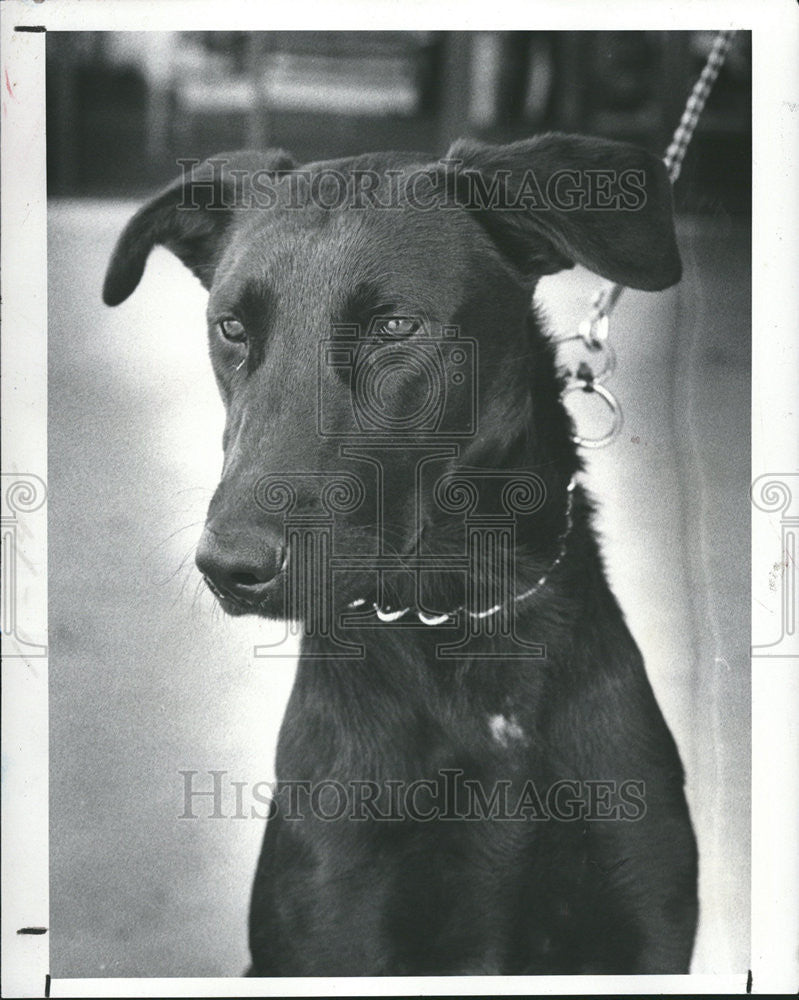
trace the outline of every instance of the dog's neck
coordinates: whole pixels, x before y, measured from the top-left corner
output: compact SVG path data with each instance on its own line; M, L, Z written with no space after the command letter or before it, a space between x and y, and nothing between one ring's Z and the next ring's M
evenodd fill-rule
M532 552L523 545L515 550L507 577L499 582L504 586L483 586L484 582L497 583L495 576L478 564L470 568L470 574L459 574L459 603L447 611L437 610L432 595L423 608L406 604L393 606L364 598L352 599L337 617L339 626L323 635L312 629L304 637L302 653L307 660L331 656L346 660L347 643L364 650L374 649L382 660L382 645L395 642L434 651L437 645L456 642L463 635L491 637L490 649L501 658L504 641L517 625L523 624L531 635L541 633L543 641L550 644L562 630L561 625L572 620L580 601L581 581L575 578L572 567L574 563L590 564L600 579L604 577L596 544L590 527L590 506L581 488L572 481L561 498L560 530L544 552ZM478 600L504 593L504 601L479 605Z
M362 597L349 601L346 610L374 616L377 621L388 626L400 622L410 623L415 620L422 625L432 627L452 624L460 618L474 622L485 621L499 615L510 613L515 615L522 604L542 592L564 559L573 529L573 500L576 483L573 476L566 488L565 509L562 529L557 539L554 556L546 568L531 585L514 586L511 593L502 593L503 588L495 588L495 601L489 601L482 608L475 602L468 602L446 610L433 610L412 605L394 606ZM480 586L480 566L476 565L472 574L472 589L475 594L484 593L487 588Z
M432 628L416 622L381 623L372 616L335 634L304 636L298 673L286 720L304 719L302 728L285 722L281 737L280 765L285 774L308 768L313 774L379 772L415 775L427 773L441 754L441 766L451 766L453 749L459 745L465 729L485 734L493 717L517 715L526 731L534 732L539 714L578 673L589 683L598 666L592 654L574 641L579 623L602 621L607 628L624 629L620 614L607 585L590 523L590 507L579 485L573 492L572 522L563 556L541 589L513 606L511 615L498 615L478 622L464 620ZM544 565L538 558L521 555L517 567L517 578L539 578ZM310 760L306 743L307 731L326 734L329 745ZM414 734L414 753L407 754L408 734Z

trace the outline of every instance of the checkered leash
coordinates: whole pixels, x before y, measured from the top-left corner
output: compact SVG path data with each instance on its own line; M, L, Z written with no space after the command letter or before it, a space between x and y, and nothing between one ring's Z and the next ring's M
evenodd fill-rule
M600 393L614 415L611 431L601 438L592 439L575 436L575 441L582 446L594 448L605 446L617 437L622 427L623 417L620 405L613 395L602 383L615 367L615 358L608 342L609 320L625 286L605 281L592 298L590 315L579 325L579 337L591 351L604 351L606 360L598 375L586 363L582 363L575 374L568 372L565 393L574 389ZM681 172L682 164L707 100L725 60L736 30L722 30L717 33L704 67L687 101L685 109L663 158L671 183L675 183Z

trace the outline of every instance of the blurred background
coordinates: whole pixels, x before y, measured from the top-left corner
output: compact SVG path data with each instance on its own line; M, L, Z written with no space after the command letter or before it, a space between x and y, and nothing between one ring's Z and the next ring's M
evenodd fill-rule
M173 177L177 157L209 155L229 148L284 146L302 162L388 148L444 152L453 138L468 135L502 143L552 129L593 134L640 143L655 151L665 149L712 43L714 32L331 32L128 32L54 33L48 35L48 175L52 194L85 195L143 192ZM680 195L686 207L701 210L720 203L735 214L748 211L750 188L750 52L748 32L738 32L687 160Z
M103 276L116 237L145 196L180 173L175 160L246 146L283 145L301 161L387 148L425 150L438 157L461 135L505 142L554 129L625 139L663 153L713 41L714 32L306 32L47 33L49 354L49 608L51 703L51 969L53 976L238 976L247 964L245 913L264 822L237 820L233 783L271 780L276 735L293 677L296 644L278 625L222 617L193 567L193 551L221 462L222 411L205 351L204 290L168 252L156 249L135 295L112 311L99 300ZM694 972L743 971L749 955L749 552L751 75L749 34L739 31L702 118L674 193L684 280L664 293L625 292L610 324L619 366L609 384L626 412L623 432L610 448L587 454L586 484L599 500L598 523L610 576L686 765L689 799L699 840L701 917ZM575 332L600 281L578 268L541 280L537 295L559 335ZM224 819L210 819L197 799L197 821L183 820L183 769L196 771L195 788L212 789L211 769L224 772ZM258 658L254 647L285 639L279 657Z

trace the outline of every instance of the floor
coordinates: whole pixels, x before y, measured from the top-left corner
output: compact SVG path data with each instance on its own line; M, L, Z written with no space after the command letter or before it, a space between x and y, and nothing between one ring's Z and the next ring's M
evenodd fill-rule
M49 230L49 505L51 744L51 971L54 976L239 975L246 965L246 916L249 886L263 830L262 819L237 819L236 781L248 807L255 783L270 780L275 737L293 677L295 644L289 635L280 658L256 658L253 648L285 638L281 626L223 618L200 584L191 556L221 460L222 411L206 357L203 290L166 251L156 250L137 294L116 310L103 307L99 292L108 255L134 205L116 202L53 202ZM609 383L625 409L625 429L612 447L591 453L585 481L600 501L599 525L611 577L686 765L691 806L700 844L702 918L693 971L739 971L747 965L749 904L749 235L744 225L721 215L680 223L685 276L679 288L660 294L625 292L612 323L619 368ZM542 281L539 294L558 333L575 329L598 279L577 270ZM217 780L219 797L192 798L194 819L185 818L184 789L211 792Z

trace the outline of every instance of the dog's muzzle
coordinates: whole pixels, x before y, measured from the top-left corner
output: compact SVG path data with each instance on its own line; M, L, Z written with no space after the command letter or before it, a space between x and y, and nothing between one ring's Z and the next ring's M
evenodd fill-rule
M288 560L288 551L282 543L270 544L261 537L255 538L247 534L223 535L206 526L196 553L196 564L206 583L227 612L234 614L258 613L271 598L279 584L279 578L285 573Z

